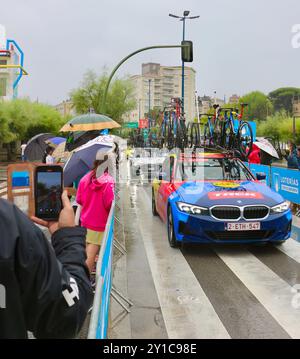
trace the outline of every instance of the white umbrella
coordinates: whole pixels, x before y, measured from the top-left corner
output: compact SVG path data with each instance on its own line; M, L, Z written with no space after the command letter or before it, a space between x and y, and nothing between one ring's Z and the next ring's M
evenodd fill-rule
M64 167L64 182L65 186L68 186L78 178L86 174L91 169L96 158L97 152L101 149L107 152L111 149L113 145L112 138L109 139L104 136L99 136L76 149L69 158Z
M265 138L261 137L256 137L257 141L254 142L255 145L263 151L267 153L271 156L275 158L279 159L279 156L276 150L272 144Z

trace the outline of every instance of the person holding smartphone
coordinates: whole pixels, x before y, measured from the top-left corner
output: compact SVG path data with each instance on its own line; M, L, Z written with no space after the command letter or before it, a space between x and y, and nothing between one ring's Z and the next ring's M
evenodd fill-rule
M0 249L0 338L27 338L27 331L32 332L36 338L74 338L81 328L92 302L93 293L91 287L88 269L85 263L86 259L85 243L86 229L75 226L74 213L65 190L61 196L62 208L58 220L46 220L32 216L32 221L14 205L3 199L0 199L0 230L1 234ZM43 233L34 223L47 227L51 235L52 247Z
M113 177L108 172L109 165L108 160L108 155L104 152L98 152L96 159L94 163L94 168L80 180L77 192L76 201L81 207L80 219L81 225L87 229L86 249L87 251L87 265L91 273L95 264L95 259L99 252L108 217L114 197L114 186L115 182Z

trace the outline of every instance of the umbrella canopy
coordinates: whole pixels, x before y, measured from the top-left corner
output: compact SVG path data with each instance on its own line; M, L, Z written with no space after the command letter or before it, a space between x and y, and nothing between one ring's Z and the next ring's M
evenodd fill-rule
M102 149L106 148L108 152L112 148L113 144L113 140L112 136L99 136L80 147L76 149L68 160L64 167L64 186L70 186L74 182L80 177L84 175L92 169L94 161L95 161L97 152Z
M53 134L47 133L42 133L44 134L39 134L33 137L28 141L24 154L28 161L42 161L45 151L48 146L46 142L49 138L53 138L54 136Z
M70 132L67 139L66 146L66 150L68 151L72 151L77 148L85 144L89 141L99 136L100 135L99 131L95 130L97 131L90 131L84 132L86 131L74 132Z
M64 142L66 142L66 138L60 137L55 137L51 138L47 140L46 139L46 143L53 146L54 147L55 147Z
M276 150L272 144L265 138L261 137L256 137L257 141L254 142L255 145L261 150L265 152L271 156L275 158L279 159L279 156Z
M107 116L98 114L88 114L82 115L76 117L72 119L66 124L62 127L60 131L63 132L86 131L100 130L107 129L117 128L121 127L119 124Z

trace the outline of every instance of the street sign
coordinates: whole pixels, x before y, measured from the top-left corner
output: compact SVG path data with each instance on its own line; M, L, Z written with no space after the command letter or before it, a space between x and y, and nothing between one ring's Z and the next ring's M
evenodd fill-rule
M139 127L139 123L137 122L128 122L124 124L124 128L129 128L134 129Z
M144 128L148 128L149 127L148 123L148 119L140 119L139 122L139 128L144 129Z

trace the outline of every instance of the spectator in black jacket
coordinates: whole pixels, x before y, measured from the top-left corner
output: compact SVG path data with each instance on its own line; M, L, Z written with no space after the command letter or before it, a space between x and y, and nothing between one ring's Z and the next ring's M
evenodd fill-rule
M33 217L35 222L48 228L52 236L52 247L41 230L36 226L15 206L4 200L0 199L0 331L0 338L27 338L27 331L31 331L36 338L73 338L80 330L92 301L92 290L90 285L89 274L86 265L85 241L86 229L75 226L74 214L66 192L62 194L63 206L58 222L46 222Z

